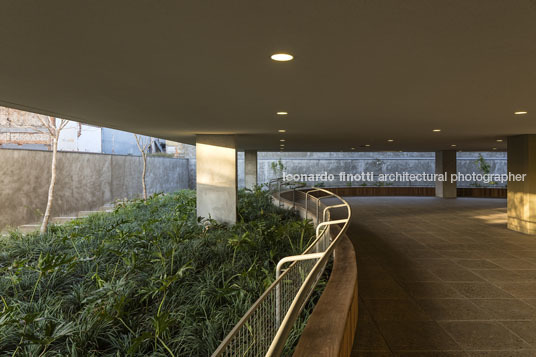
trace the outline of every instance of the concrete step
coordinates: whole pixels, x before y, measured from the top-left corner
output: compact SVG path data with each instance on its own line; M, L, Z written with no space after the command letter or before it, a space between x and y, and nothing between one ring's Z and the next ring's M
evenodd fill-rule
M101 210L106 211L110 210L114 210L115 208L115 204L111 203L112 204L106 204L101 207Z
M82 211L78 212L78 217L81 218L88 217L90 215L98 213L102 213L104 211L97 210L93 210L95 211Z
M58 224L62 224L67 223L77 218L78 217L54 217L51 219L51 223Z
M32 232L39 231L39 230L41 226L40 224L29 224L25 225L21 225L16 229L22 233L30 233Z

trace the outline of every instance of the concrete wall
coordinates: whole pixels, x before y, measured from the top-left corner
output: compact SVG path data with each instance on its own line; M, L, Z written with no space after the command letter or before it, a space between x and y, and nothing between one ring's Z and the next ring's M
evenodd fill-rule
M142 192L141 178L142 162L141 157L98 154L60 152L58 158L58 180L56 186L53 216L68 215L84 210L94 209L118 199L139 197ZM7 226L15 226L39 221L41 215L45 208L50 177L51 152L43 151L1 149L0 154L0 229ZM147 181L148 193L175 191L189 187L188 159L174 159L155 157L148 157Z
M327 172L336 175L340 172L344 172L353 174L372 171L376 174L400 172L419 173L425 172L432 175L435 171L435 154L431 152L366 152L355 153L341 152L326 153L322 152L304 153L277 153L259 152L258 157L258 183L264 183L277 176L271 167L272 163L280 159L285 167L286 172L291 174L312 173L320 173ZM482 173L476 161L480 153L472 152L458 152L457 157L457 171L465 174L474 172ZM482 154L487 163L491 165L491 173L503 174L507 172L507 158L505 152L483 152ZM435 186L434 182L399 182L396 186ZM239 154L239 184L243 184L243 162ZM346 183L338 180L325 184L333 186L346 186ZM458 187L474 187L474 182L458 183ZM356 187L360 182L352 184ZM498 185L493 186L487 185L491 187L498 187Z
M266 183L278 176L271 168L272 163L281 160L287 172L292 174L299 173L319 173L326 172L336 174L340 172L353 173L367 172L384 173L400 172L419 173L425 172L431 174L435 173L435 152L430 152L258 152L258 184ZM457 171L464 174L475 173L482 173L476 161L481 153L475 152L457 152ZM491 167L491 173L498 174L507 173L507 156L505 152L481 152L482 156ZM189 167L190 187L195 187L195 147L188 145L183 145L188 148L185 155L189 160ZM244 175L244 152L238 152L238 186L241 188L245 186ZM415 182L400 182L396 186L425 186L434 187L435 183ZM459 182L457 187L474 187L475 182ZM340 186L347 186L345 182L334 181L329 185ZM487 185L480 183L482 187L505 187L498 185ZM361 183L353 183L354 187Z

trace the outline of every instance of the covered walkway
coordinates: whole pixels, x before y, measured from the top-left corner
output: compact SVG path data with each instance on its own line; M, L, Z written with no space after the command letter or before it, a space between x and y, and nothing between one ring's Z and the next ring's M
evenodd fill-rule
M354 346L354 356L536 356L536 241L534 237L506 229L506 201L498 199L483 199L461 198L449 200L426 197L348 197L353 209L353 220L349 234L358 250L358 258L360 306L358 329Z

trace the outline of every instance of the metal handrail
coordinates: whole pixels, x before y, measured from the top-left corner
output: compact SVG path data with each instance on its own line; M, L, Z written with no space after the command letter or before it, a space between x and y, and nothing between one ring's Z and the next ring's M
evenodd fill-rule
M309 208L316 209L316 235L314 240L301 255L285 257L278 262L276 269L276 279L261 296L250 308L221 343L212 356L279 356L283 350L295 322L309 298L321 276L341 236L346 232L351 215L351 210L349 204L339 196L327 190L320 188L305 188L297 190L296 184L277 179L269 182L269 188L282 206L282 195L292 191L291 200L285 200L295 208L297 203L296 196L305 195L305 217ZM347 217L343 219L331 220L329 210L343 207L347 208ZM332 239L331 234L325 234L333 224L343 224L336 236ZM332 205L323 205L322 198L335 198L340 202ZM281 186L294 186L289 190L282 192ZM326 195L320 197L315 197L311 194L320 192ZM283 272L282 266L288 263L292 264ZM314 207L309 207L309 202L315 202ZM272 190L273 184L277 184L277 190ZM318 212L323 209L321 218ZM288 299L284 300L283 293Z

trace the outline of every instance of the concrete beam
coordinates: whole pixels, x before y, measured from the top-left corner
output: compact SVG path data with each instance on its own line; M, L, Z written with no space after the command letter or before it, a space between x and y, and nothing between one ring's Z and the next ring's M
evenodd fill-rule
M236 223L237 213L237 153L234 135L196 135L196 142L197 215L203 217L212 218L218 221L232 224Z
M457 194L456 189L456 182L450 182L451 174L456 174L457 167L456 166L456 150L445 150L441 151L437 151L435 154L435 174L442 174L447 173L447 181L441 181L437 180L435 184L435 193L436 197L447 198L456 198Z
M253 189L257 184L258 171L257 166L258 168L257 161L257 150L245 150L244 160L245 184L245 188L249 189Z
M529 135L522 135L509 137L507 142L508 164L508 172L515 174L526 174L524 181L509 181L507 188L507 216L508 214L507 226L509 229L528 234L536 234L536 133Z

